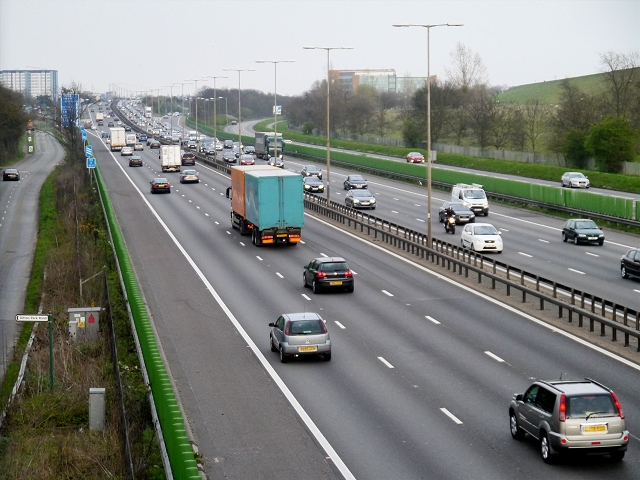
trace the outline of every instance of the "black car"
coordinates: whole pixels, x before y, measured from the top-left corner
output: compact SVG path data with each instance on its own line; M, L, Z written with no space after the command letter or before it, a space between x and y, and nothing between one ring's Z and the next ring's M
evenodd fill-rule
M129 165L130 167L134 166L138 166L142 167L143 166L143 162L141 157L138 155L134 155L130 157L129 161Z
M155 193L162 192L171 193L171 187L169 182L167 178L161 177L157 177L150 182L151 186L150 190L152 194Z
M235 154L235 153L227 151L223 153L223 160L228 163L235 163L237 162L237 158Z
M229 149L233 148L234 144L233 140L227 139L225 141L224 139L223 148L225 149Z
M150 149L157 148L155 149L160 149L161 144L160 143L158 140L152 139L148 142L148 144Z
M195 165L196 161L195 153L191 152L186 152L182 151L182 157L181 161L182 165Z
M623 256L621 258L620 270L622 278L628 278L631 276L640 277L640 249L635 248L630 250Z
M131 130L132 130L130 126L127 125L124 128L126 133L127 132L131 132Z
M20 175L18 170L13 168L10 168L3 171L3 181L19 181L20 179Z
M322 290L335 289L345 290L348 292L354 292L354 281L353 274L344 258L338 257L320 257L312 260L309 264L304 267L303 278L303 284L305 288L310 286L314 293L318 293Z
M343 185L345 190L354 189L354 188L367 189L368 187L367 182L362 175L348 175Z
M303 187L305 192L324 192L324 186L323 182L319 178L314 176L312 176L303 178Z
M313 165L308 165L303 167L300 174L306 177L313 176L319 177L317 178L322 179L322 171L317 166Z
M107 132L102 132L101 134L101 138L109 138L109 133Z
M108 121L108 127L114 127L114 122L110 121L109 123Z
M562 231L563 242L572 241L577 245L580 243L596 243L603 246L605 238L604 233L599 228L593 220L587 219L570 219L565 224Z
M447 215L446 213L447 209L452 209L454 213L455 217L456 224L475 223L475 216L474 212L470 208L470 207L459 202L447 202L449 201L443 203L439 209L439 222L442 223L444 222Z
M253 146L248 146L244 147L244 153L247 154L255 155L256 153L255 147Z

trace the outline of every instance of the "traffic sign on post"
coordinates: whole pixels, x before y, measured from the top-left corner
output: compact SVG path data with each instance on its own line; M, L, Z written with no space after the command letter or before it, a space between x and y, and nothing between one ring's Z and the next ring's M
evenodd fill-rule
M35 315L17 314L16 317L16 321L21 322L47 322L49 318L48 315Z
M95 157L91 156L86 158L87 166L87 168L96 168L96 161Z
M82 139L84 142L87 138L87 135L85 131L83 131L82 134Z
M91 145L87 145L85 148L85 153L86 157L92 157L93 155L92 151L92 147Z

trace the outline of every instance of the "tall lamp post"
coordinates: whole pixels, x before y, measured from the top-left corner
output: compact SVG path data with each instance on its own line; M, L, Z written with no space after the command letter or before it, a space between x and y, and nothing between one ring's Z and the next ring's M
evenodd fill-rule
M182 103L182 115L184 115L184 85L187 84L191 84L188 82L174 82L174 85L181 85L182 87L181 95ZM182 141L184 141L184 130L186 122L186 117L183 122L182 129Z
M292 60L280 60L276 61L268 60L256 60L256 63L272 63L274 66L274 146L274 157L278 157L277 150L278 146L277 131L277 63L292 63L296 61ZM281 151L282 153L282 146Z
M196 120L195 118L196 124L196 138L198 142L199 140L198 119L198 100L198 96L197 98L198 92L197 84L199 80L200 79L191 79L189 80L184 80L187 82L194 82L195 84L195 90L194 94L196 105L196 112L195 110L196 116Z
M163 86L163 88L170 88L171 100L171 137L173 137L173 96L172 91L173 85L169 85L167 86ZM171 138L171 142L173 143L173 138Z
M216 109L217 104L217 100L215 100L214 103L214 142L217 142L217 107ZM217 99L216 80L218 78L228 78L228 76L208 76L203 78L210 78L214 79L214 99Z
M225 99L225 127L228 123L228 108L227 97L219 96L218 99Z
M326 129L327 141L326 148L327 178L327 204L330 205L330 51L338 49L353 49L353 47L327 47L305 46L304 49L321 49L327 51L327 125Z
M430 89L431 82L430 77L430 29L434 27L445 26L463 26L463 24L457 23L447 23L445 24L393 24L394 27L420 27L427 28L427 65L428 69L427 82L427 146L428 150L427 155L427 188L428 192L427 211L427 237L428 247L432 248L432 222L431 211L432 189L431 171L432 163L431 140L431 136Z
M243 148L242 147L241 134L241 95L240 93L241 89L240 82L241 72L246 71L255 71L255 69L222 69L225 71L237 71L238 73L238 131L238 135L239 149Z

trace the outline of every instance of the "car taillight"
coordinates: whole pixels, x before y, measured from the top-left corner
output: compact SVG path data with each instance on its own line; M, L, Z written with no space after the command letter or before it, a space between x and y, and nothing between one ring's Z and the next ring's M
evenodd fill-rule
M345 276L348 277L352 277L352 273L351 270L348 270L345 272Z
M559 421L561 422L565 422L566 420L566 398L565 394L562 394L560 399L559 412Z
M620 403L616 395L612 390L611 393L615 405L618 410L619 415L621 419L624 419L625 417Z
M316 274L316 278L324 278L326 277L326 273L324 272L317 272Z
M289 335L289 329L290 323L288 320L285 325L284 335L285 333L285 335Z
M321 321L323 328L323 333L327 334L328 332L328 330L324 321L323 320Z

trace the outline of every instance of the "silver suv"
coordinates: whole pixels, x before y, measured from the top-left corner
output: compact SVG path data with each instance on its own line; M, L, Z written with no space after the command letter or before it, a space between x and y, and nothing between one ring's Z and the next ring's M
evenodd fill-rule
M589 453L608 453L614 461L622 460L627 449L629 438L623 410L614 391L589 378L581 381L536 381L523 393L515 394L509 406L510 428L512 437L520 441L527 433L540 442L541 454L544 461L550 464L556 455L568 452Z

